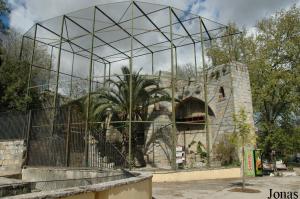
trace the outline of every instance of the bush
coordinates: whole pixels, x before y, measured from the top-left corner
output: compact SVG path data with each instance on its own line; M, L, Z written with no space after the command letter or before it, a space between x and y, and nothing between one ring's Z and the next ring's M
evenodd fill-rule
M240 165L238 157L236 143L235 145L236 140L235 136L230 134L231 135L224 135L223 137L217 145L216 143L214 150L215 150L216 158L219 162L220 161L222 166L233 165Z

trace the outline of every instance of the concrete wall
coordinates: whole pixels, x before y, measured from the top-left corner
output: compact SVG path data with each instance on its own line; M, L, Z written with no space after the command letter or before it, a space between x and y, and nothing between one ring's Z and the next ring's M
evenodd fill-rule
M164 173L154 173L153 176L153 182L177 182L194 181L199 180L216 179L235 178L239 178L241 174L241 172L240 168L232 168L228 169L221 169L213 170L193 171L172 172Z
M23 199L52 198L79 199L122 199L126 198L131 199L152 199L152 175L148 173L134 173L136 176L124 179L112 181L96 184L84 186L67 188L65 189L59 189L55 190L38 192L26 194L10 197L10 199Z
M126 178L126 174L120 170L108 171L101 171L94 169L89 169L55 168L27 168L22 170L22 180L28 182L35 182L33 187L35 190L39 190L43 191L70 187L81 186L116 180Z
M123 185L124 186L115 187L111 189L103 191L90 193L86 193L68 197L65 197L65 199L127 199L125 198L132 199L151 199L152 197L152 182L149 180L144 180L144 181L133 184Z
M3 141L5 140L1 141L0 142L0 174L3 175L7 175L17 173L19 173L21 170L23 153L25 148L24 145L24 141L22 140L11 140Z

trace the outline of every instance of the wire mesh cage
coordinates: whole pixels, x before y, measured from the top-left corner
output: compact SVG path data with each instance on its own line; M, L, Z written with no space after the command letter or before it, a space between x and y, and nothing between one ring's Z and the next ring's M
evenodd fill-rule
M108 154L100 144L102 139L114 143L114 147L128 159L130 165L143 166L147 164L162 168L177 167L182 164L193 166L193 161L210 163L211 142L216 139L221 129L222 119L219 113L223 111L223 116L232 114L231 105L232 84L230 72L235 67L242 67L238 63L214 67L212 62L207 58L205 50L213 40L232 36L240 32L227 32L227 26L200 16L168 6L135 1L127 1L94 6L37 23L23 35L23 47L33 46L31 56L21 54L21 58L27 60L30 64L28 95L39 95L39 103L33 104L31 108L38 109L33 116L35 122L42 120L39 124L33 124L29 140L37 140L39 136L47 142L46 151L50 148L57 150L51 158L45 158L55 165L66 164L71 161L70 150L77 154L86 167L95 165L95 159L109 159ZM34 144L30 145L32 151L38 151L41 144L37 142L34 150ZM230 123L225 125L228 129L221 132L232 130ZM92 150L97 151L98 155L90 155Z

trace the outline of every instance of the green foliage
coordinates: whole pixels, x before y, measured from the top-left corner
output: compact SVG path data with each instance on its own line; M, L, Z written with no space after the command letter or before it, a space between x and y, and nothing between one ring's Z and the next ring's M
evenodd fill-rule
M235 127L235 132L233 132L233 136L236 138L232 138L232 143L238 146L239 147L244 147L247 145L252 145L255 143L256 139L256 138L255 134L248 121L247 115L244 108L240 108L240 109L238 114L234 114L233 119L234 119Z
M129 134L128 130L129 112L129 105L130 101L129 90L130 81L129 76L130 72L128 67L122 66L122 75L116 75L116 80L108 80L107 83L111 86L101 88L97 92L91 93L90 104L90 121L105 121L109 116L111 121L119 121L111 124L122 133L123 140L123 153L127 153L128 151ZM168 93L159 87L159 80L157 79L147 78L138 72L132 72L132 91L133 89L132 98L132 121L147 121L151 120L151 114L149 114L149 106L162 101L169 101L170 99ZM150 124L146 123L132 123L132 146L137 147L138 133L144 133L146 128ZM88 103L88 96L84 96L84 97L71 103L76 103L81 104L82 112L85 113L86 104ZM136 149L138 148L133 149L133 152L137 153Z
M265 150L270 151L275 150L276 152L276 157L279 159L288 160L291 154L294 154L300 151L300 128L294 128L287 132L286 129L278 128L272 133L264 137L260 136L259 139L265 139L263 140L259 140L259 147L262 148L267 149Z
M203 150L203 146L204 147L202 143L199 141L197 144L197 154L199 154L201 158L206 158L207 157L207 153Z
M221 165L224 166L238 164L239 161L238 158L237 150L238 152L237 145L237 138L235 134L229 133L230 134L225 134L219 142L214 148L216 156L216 159L221 162Z
M208 54L215 64L223 64L232 61L239 61L248 65L250 78L255 118L259 133L258 146L262 147L264 154L269 154L272 146L274 150L282 150L281 143L286 143L286 137L292 136L290 132L295 132L295 115L299 114L300 106L300 40L300 8L293 6L287 10L283 10L268 18L259 21L256 26L255 32L251 34L245 28L242 34L233 37L223 38L219 41L213 43L212 48L209 49ZM230 33L237 30L235 24L231 24L227 31ZM292 145L293 150L287 150L291 152L296 150L296 145ZM284 154L288 153L285 150Z
M28 77L30 65L29 61L31 58L32 47L32 43L28 43L24 42L23 53L22 59L19 59L20 52L21 48L21 38L20 34L13 30L9 30L5 35L4 39L1 46L0 75L0 111L15 110L25 110L28 103L31 105L35 105L39 103L39 97L36 90L31 90L31 97L26 97L27 91ZM49 63L49 56L45 50L41 49L36 49L35 56L35 64L43 66L44 63ZM34 68L32 74L32 80L39 82L46 75L44 70Z

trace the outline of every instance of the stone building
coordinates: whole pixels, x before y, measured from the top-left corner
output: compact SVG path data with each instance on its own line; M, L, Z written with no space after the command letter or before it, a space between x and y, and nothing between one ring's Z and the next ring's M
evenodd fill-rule
M229 64L220 65L209 69L208 74L208 103L209 125L211 153L213 152L213 147L217 144L224 134L234 132L234 126L233 115L239 112L240 108L244 108L248 116L248 121L254 129L253 112L250 83L248 69L246 65L237 62L233 62ZM203 160L196 153L202 150L207 151L206 147L205 118L205 110L203 82L203 78L202 74L198 74L197 79L201 81L195 81L195 79L184 80L178 79L176 82L176 118L177 140L177 147L182 148L185 153L183 154L187 167L199 167L205 164ZM146 137L145 152L148 163L160 168L170 168L172 139L171 130L171 104L168 102L163 102L150 108L152 113L155 117L154 122L146 132ZM161 78L160 86L167 88L170 92L170 78ZM169 73L162 72L161 77L171 76Z

